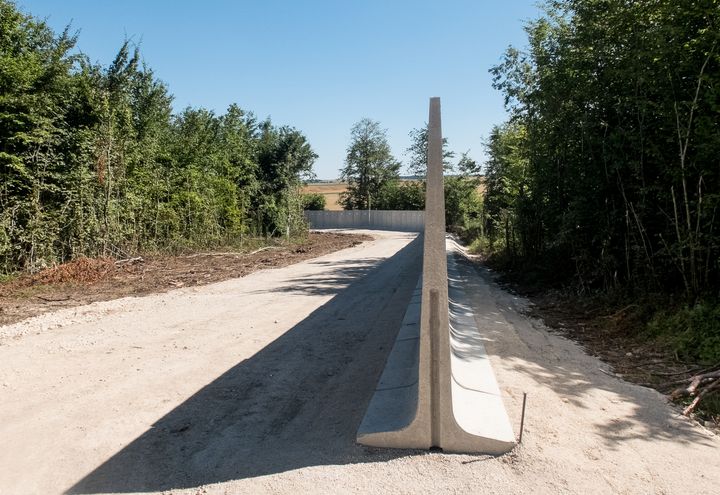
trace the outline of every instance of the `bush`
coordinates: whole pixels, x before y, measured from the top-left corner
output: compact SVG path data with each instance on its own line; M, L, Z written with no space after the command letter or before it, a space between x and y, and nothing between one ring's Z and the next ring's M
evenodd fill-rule
M311 193L307 194L302 194L302 206L304 210L324 210L326 205L326 199L324 195L317 193Z
M686 306L679 309L661 311L654 316L647 326L647 331L653 336L667 342L676 352L681 359L693 362L715 364L720 362L720 304L705 302L690 306Z

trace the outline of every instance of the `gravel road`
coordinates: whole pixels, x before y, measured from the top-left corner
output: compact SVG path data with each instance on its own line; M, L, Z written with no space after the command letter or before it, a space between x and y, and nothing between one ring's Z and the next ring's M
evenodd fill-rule
M524 443L511 454L498 458L364 448L353 440L420 272L421 244L411 234L374 232L375 241L280 269L259 271L243 278L141 298L126 298L48 314L0 329L0 495L62 493L110 493L149 492L190 494L279 493L716 493L720 482L720 443L714 435L680 417L657 392L620 381L600 371L606 367L575 344L548 332L541 324L521 316L525 302L494 287L487 272L479 272L467 262L461 264L494 367L514 425L518 422L522 391L530 393Z

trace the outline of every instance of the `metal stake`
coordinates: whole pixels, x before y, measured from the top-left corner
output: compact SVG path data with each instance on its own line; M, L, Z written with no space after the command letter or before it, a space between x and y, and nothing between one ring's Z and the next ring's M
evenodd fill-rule
M527 393L525 392L524 391L523 396L522 410L521 417L520 430L518 442L519 444L522 443L523 432L524 426L524 420L525 416L526 404Z

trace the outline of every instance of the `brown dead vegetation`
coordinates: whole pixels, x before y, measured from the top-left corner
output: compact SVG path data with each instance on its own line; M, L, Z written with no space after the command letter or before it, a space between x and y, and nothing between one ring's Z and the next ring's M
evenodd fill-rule
M281 267L357 245L372 238L366 235L334 233L310 233L307 239L297 242L277 241L272 245L246 252L229 250L202 252L180 255L164 255L156 254L119 260L108 258L81 258L32 274L26 274L4 283L0 283L0 325L9 324L53 310L123 297L165 292L177 288L202 285L244 276L261 269Z
M615 376L622 379L656 389L683 405L683 414L693 416L707 427L720 428L720 416L712 409L699 410L698 406L706 399L720 390L720 363L713 366L707 366L682 360L668 347L647 338L639 331L646 324L647 316L643 304L632 304L619 307L607 301L578 297L552 291L540 292L530 291L528 296L532 303L529 315L542 319L549 328L583 345L586 350L611 365ZM512 288L520 293L524 293L522 286L513 283Z

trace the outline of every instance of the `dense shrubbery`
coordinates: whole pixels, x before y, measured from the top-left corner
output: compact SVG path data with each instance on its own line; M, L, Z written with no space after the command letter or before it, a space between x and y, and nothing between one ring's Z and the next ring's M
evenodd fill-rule
M302 195L302 206L304 210L324 210L326 204L326 200L325 196L319 193L306 193Z
M300 177L310 173L315 156L301 132L260 120L233 104L223 116L204 109L188 108L173 116L168 89L140 59L138 51L125 42L108 68L91 64L85 56L73 54L75 39L68 31L56 36L44 23L22 13L11 2L0 1L0 272L38 268L82 255L121 255L139 250L232 243L248 235L273 235L303 228L299 188Z
M496 87L504 92L511 116L507 123L495 128L489 140L485 203L486 237L479 244L504 259L509 266L529 268L553 266L552 276L584 292L621 290L626 293L663 295L687 301L688 308L658 316L651 325L652 333L671 335L677 349L689 359L720 360L720 326L717 321L717 303L720 286L720 167L720 4L715 0L672 1L554 0L545 2L546 16L528 24L529 50L508 49L503 62L492 70Z
M678 310L666 310L658 312L649 323L647 327L648 336L663 339L675 349L680 359L692 362L702 362L710 365L717 364L720 356L720 305L715 304L699 303L693 306L686 306Z
M464 234L469 230L480 233L482 205L481 198L478 192L479 178L475 176L464 175L444 176L444 187L446 226L450 230ZM421 180L413 181L406 181L392 180L383 185L374 206L376 209L393 210L423 210L425 206L425 182Z
M486 197L487 231L492 241L519 261L551 256L569 260L567 273L586 289L632 285L648 289L681 290L690 298L718 295L720 284L720 230L716 224L720 195L720 8L716 0L671 1L557 0L546 2L547 16L528 24L529 51L508 50L503 63L493 69L496 87L504 91L511 115L510 122L495 129L490 139Z

